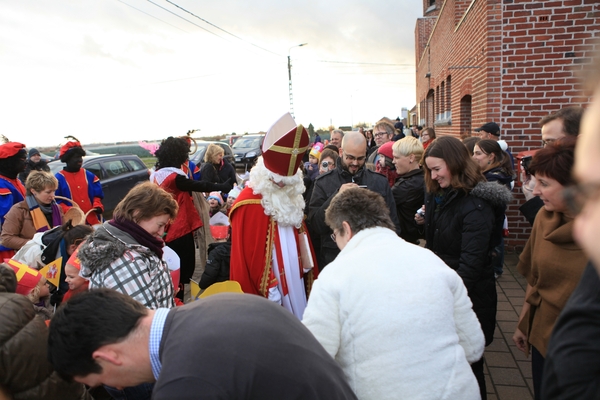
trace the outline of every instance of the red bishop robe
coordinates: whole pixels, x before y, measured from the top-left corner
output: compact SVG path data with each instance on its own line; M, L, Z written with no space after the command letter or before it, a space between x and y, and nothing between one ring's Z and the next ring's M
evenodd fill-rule
M250 187L246 187L237 198L229 213L231 225L231 238L230 279L239 282L244 293L250 293L268 297L269 289L278 285L273 268L273 248L277 249L277 255L283 254L280 250L278 229L276 221L271 217L266 215L261 204L262 195L255 195ZM318 275L318 270L313 250L310 246L310 254L313 260L314 268L304 275L304 280L307 298L314 280ZM293 228L296 235L307 232L304 222L300 228ZM282 263L280 263L280 276L284 276ZM298 251L298 262L301 267L300 251ZM298 271L298 275L302 275L304 271Z

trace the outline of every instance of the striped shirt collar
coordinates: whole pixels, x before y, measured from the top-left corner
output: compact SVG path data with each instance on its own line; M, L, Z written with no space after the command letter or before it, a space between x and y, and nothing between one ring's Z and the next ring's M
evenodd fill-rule
M169 310L166 308L157 308L155 311L151 326L149 340L149 348L150 360L153 374L155 379L158 380L162 367L159 355L160 345L162 338L164 326Z

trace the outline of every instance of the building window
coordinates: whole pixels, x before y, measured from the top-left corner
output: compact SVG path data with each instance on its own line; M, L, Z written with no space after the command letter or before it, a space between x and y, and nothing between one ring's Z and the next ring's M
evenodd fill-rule
M472 114L472 99L471 95L465 95L460 101L460 111L459 122L460 132L461 136L467 137L471 136L472 128L471 124Z
M425 122L422 126L433 126L435 121L435 115L434 113L436 97L433 89L431 89L428 93L426 99L426 105Z
M451 104L451 76L448 76L446 81L445 100L445 114L444 118L449 121L451 121L452 117Z

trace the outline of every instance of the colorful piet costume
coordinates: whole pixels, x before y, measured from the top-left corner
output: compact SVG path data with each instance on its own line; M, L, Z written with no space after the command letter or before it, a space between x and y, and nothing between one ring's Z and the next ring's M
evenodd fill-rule
M317 277L318 271L314 255L303 219L303 204L302 193L304 189L300 167L301 160L309 145L309 135L301 125L297 126L290 114L286 114L269 129L263 144L263 154L251 172L249 186L242 191L229 213L231 224L232 244L230 266L230 279L239 282L244 292L263 296L282 305L301 320L303 315L312 282Z
M81 167L75 171L66 168L60 171L55 175L58 181L58 188L54 194L71 199L80 207L83 212L87 214L90 210L98 208L103 210L102 200L104 196L99 178L91 172ZM68 161L77 154L85 155L85 152L78 141L69 141L60 149L60 160L68 164ZM86 222L90 225L95 225L100 223L101 213L92 212L87 215ZM65 212L72 205L58 200Z

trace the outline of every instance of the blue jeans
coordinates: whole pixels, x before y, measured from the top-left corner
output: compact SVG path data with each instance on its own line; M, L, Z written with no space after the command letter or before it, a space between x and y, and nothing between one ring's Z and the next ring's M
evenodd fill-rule
M150 400L151 398L154 383L144 383L137 386L125 388L121 390L107 386L103 386L112 398L116 400Z

